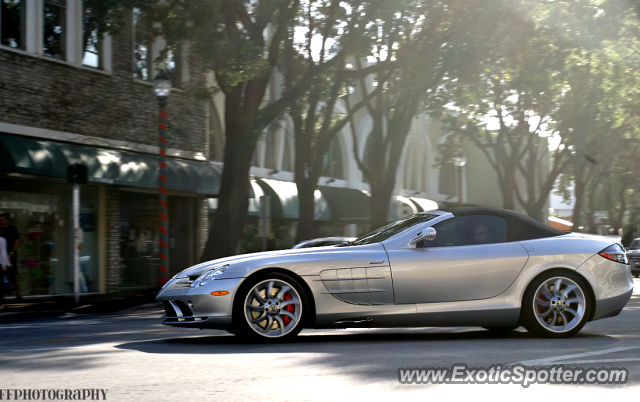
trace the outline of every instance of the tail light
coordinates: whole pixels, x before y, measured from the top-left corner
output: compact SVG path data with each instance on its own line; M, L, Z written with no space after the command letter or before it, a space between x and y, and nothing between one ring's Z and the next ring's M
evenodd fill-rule
M618 244L614 244L597 253L603 257L612 261L628 265L628 261L627 256L624 250Z

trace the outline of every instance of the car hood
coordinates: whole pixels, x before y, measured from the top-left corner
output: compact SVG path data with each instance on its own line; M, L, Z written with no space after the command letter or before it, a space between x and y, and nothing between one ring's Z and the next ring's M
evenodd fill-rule
M231 256L202 263L189 268L179 273L178 278L199 275L211 269L229 264L229 268L217 278L227 279L247 276L257 269L272 267L282 268L291 270L301 275L317 275L322 269L385 266L389 265L386 252L381 243L368 245L339 247L333 246L310 248L279 250Z

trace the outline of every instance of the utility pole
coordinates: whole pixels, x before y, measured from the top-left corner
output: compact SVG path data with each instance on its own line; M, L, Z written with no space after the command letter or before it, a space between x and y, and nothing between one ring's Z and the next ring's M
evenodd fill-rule
M68 166L67 171L67 181L73 185L72 196L73 234L74 232L73 251L73 285L74 299L75 303L79 303L80 291L80 285L79 252L82 248L83 236L83 231L79 224L80 204L80 184L86 184L88 173L87 165L75 163Z

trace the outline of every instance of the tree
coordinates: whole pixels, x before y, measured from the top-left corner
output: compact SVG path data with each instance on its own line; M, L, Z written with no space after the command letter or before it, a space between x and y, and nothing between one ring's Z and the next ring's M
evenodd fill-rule
M315 199L314 194L324 167L324 158L337 135L348 122L350 116L363 106L362 102L348 114L336 113L336 105L347 93L344 75L339 73L344 67L347 54L343 52L335 66L318 75L305 95L291 100L287 110L292 120L295 143L295 157L294 176L297 187L300 209L296 237L296 242L315 237L314 213ZM318 12L317 5L312 4L300 14L300 24L307 32L304 43L295 44L293 35L290 36L283 68L284 89L296 87L298 78L303 72L322 64L336 50L331 48L330 44L333 39L332 26L349 14L340 1L332 0L324 14ZM363 5L352 1L351 7L359 8ZM320 42L320 48L314 51L314 42Z
M632 162L621 166L615 161L631 147L638 127L638 99L636 95L638 57L634 39L637 35L637 18L629 9L606 9L604 14L610 16L606 24L601 21L597 24L600 41L592 41L590 46L582 46L572 54L565 93L566 101L562 102L554 115L555 125L561 136L569 139L571 170L565 174L568 180L563 180L557 184L561 192L565 192L569 183L573 183L575 203L573 214L573 221L575 230L585 226L583 217L588 197L589 210L586 219L588 231L596 232L594 216L597 206L612 213L612 206L596 203L596 191L613 189L633 166ZM625 211L616 214L619 226ZM624 192L616 200L624 202ZM592 17L590 26L596 25ZM618 17L613 22L611 15ZM623 149L619 148L621 144L626 144Z
M619 10L609 4L585 0L576 2L539 3L527 1L512 2L502 16L503 21L492 50L484 61L480 79L469 82L456 82L450 88L454 105L457 133L475 144L484 152L497 174L505 209L514 209L518 203L534 218L541 220L548 196L558 178L572 163L580 170L597 143L598 126L589 123L599 98L598 70L589 66L590 58L597 56L603 42L617 31L611 22ZM551 156L549 170L541 168L542 159L548 157L547 137L554 133L558 145ZM517 185L518 176L523 178L524 188ZM496 128L488 124L488 120L495 120Z
M215 85L211 91L221 91L224 95L225 146L223 171L218 208L212 223L202 259L209 260L234 254L243 229L248 207L249 185L249 172L256 145L264 130L286 111L288 106L313 86L317 77L338 64L350 51L349 47L360 38L367 21L382 1L358 1L342 9L344 13L333 13L338 2L289 0L234 1L228 0L170 0L159 2L148 0L135 0L127 3L140 9L152 21L159 23L158 34L162 33L170 43L188 42L192 54L197 55L203 72L212 71L215 76ZM292 40L301 10L312 8L325 22L326 37L336 43L335 52L320 63L309 62L308 68L299 71L300 75L289 81L290 86L284 90L275 90L276 97L265 97L266 91L282 64L284 53L298 51L286 47L296 44ZM309 36L315 33L313 26L307 26ZM307 58L304 53L298 52L298 57Z
M472 46L484 30L492 30L489 17L492 7L480 1L447 1L411 1L389 2L380 14L380 18L370 25L367 36L372 40L371 52L354 61L355 71L348 76L357 78L356 95L363 99L373 96L372 101L365 101L366 109L373 121L371 132L368 134L365 159L360 157L356 127L351 123L355 159L371 189L371 223L374 228L386 224L390 202L403 149L414 117L436 98L437 91L447 73L454 71L466 71L479 48ZM373 85L368 85L366 77L371 74ZM371 60L371 65L362 61L366 56ZM351 100L347 106L351 110Z

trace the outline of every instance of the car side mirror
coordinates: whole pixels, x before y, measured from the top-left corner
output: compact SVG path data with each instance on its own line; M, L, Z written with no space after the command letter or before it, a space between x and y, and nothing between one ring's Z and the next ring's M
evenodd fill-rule
M425 240L430 241L435 239L436 237L436 230L432 227L428 227L421 232L414 238L409 242L409 246L413 246L417 244L419 242L423 240Z

